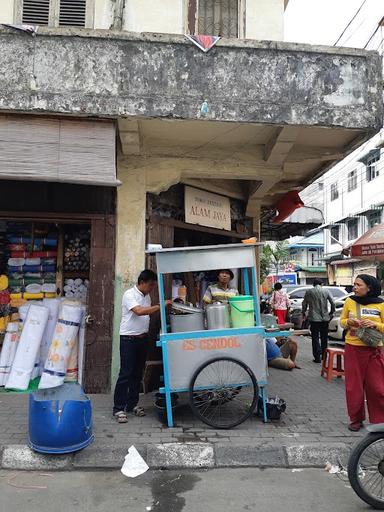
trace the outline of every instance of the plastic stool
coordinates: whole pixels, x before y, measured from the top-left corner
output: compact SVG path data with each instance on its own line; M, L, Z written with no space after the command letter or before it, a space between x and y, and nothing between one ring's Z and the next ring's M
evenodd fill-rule
M327 348L326 350L325 357L322 362L321 375L322 376L326 375L327 381L331 381L335 377L340 377L344 376L344 349L334 348ZM334 361L336 357L336 369L334 366Z

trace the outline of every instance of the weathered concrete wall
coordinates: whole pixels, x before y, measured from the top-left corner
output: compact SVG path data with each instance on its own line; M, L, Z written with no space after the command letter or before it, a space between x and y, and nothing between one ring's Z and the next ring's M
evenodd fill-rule
M190 119L200 118L204 99L208 104L207 119L256 123L334 126L371 130L378 129L382 121L381 60L376 53L357 50L304 46L282 43L259 43L252 41L224 41L205 55L182 37L125 35L105 32L42 29L36 38L4 30L0 30L0 110L7 111L55 113L109 117L134 116Z
M246 15L245 32L246 39L284 41L284 0L246 0L245 17Z

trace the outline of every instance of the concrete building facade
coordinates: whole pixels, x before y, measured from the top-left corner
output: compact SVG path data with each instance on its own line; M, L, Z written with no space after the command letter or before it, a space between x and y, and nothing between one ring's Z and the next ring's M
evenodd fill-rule
M229 27L212 25L209 2L187 2L167 0L168 9L159 13L159 1L86 1L83 27L61 26L57 2L51 0L48 26L40 26L35 37L6 27L0 30L0 65L3 72L0 77L0 114L85 118L98 121L113 120L117 136L116 255L113 280L115 309L113 323L114 369L117 365L121 297L124 290L133 284L145 263L148 194L158 195L177 185L193 187L241 202L244 206L244 216L251 220L253 233L260 238L260 219L274 216L277 202L290 190L300 190L380 129L383 111L381 84L381 59L375 52L340 48L317 47L282 43L284 0L235 1L235 36L223 39L205 55L182 35L198 23L204 6L210 17L204 21L217 32L224 32ZM0 7L1 23L20 23L20 2L7 1ZM112 336L102 341L111 348ZM0 177L7 172L5 166L0 169ZM226 19L234 21L231 12Z

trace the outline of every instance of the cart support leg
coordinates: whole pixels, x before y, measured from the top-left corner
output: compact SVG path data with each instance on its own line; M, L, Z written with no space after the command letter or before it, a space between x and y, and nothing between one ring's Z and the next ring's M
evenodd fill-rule
M163 341L162 346L164 373L165 395L166 401L167 419L168 427L173 427L173 417L171 397L169 373L168 352L167 343Z
M263 422L266 423L268 422L267 413L267 389L264 385L264 387L262 387L262 394L263 412Z

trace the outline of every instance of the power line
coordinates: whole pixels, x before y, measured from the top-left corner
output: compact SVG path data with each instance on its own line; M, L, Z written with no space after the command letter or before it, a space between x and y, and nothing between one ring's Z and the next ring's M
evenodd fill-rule
M364 49L366 49L368 45L376 34L380 28L382 25L383 27L384 20L384 16L379 22L375 30L372 34L364 47Z
M347 25L333 46L336 46L349 27L353 22L363 7L367 0L364 0L356 12Z

